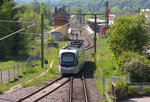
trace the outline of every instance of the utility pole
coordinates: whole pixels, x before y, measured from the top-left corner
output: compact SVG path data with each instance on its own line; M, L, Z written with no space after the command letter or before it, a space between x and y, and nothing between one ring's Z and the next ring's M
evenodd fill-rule
M43 25L44 26L43 22L44 24L43 19L43 14L41 14L41 67L44 68L44 44L43 46L44 41L43 43L44 37L44 32L43 34L44 30L43 27L44 29Z
M0 0L0 5L2 5L3 4L3 0Z
M94 46L94 52L96 55L96 44L97 36L96 38L97 26L97 15L95 13L95 32L94 43L95 43Z
M106 24L105 22L105 27L108 28L108 3L110 2L106 1L106 5L105 9L106 13L105 16L105 20Z

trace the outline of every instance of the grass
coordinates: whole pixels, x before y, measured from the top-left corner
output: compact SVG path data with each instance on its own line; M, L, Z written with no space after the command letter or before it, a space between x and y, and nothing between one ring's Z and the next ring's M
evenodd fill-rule
M118 67L115 61L114 57L109 48L109 46L106 41L106 39L103 39L97 38L97 50L95 64L96 62L96 69L94 73L94 77L96 81L96 85L98 90L101 94L102 96L103 94L103 88L102 77L105 76L106 80L106 84L108 85L105 85L105 89L108 90L109 84L111 81L111 76L121 76L121 75L120 71L119 73L117 69ZM94 61L94 59L90 56L90 61ZM90 55L93 53L93 51L92 51L91 50Z
M48 60L49 63L47 67L48 68L50 68L50 69L46 74L37 79L36 79L33 81L29 83L25 84L23 84L24 87L31 86L39 86L46 81L49 81L54 79L56 75L60 74L58 72L59 63L57 49L52 47L49 48L46 44L44 47L45 48L44 51L44 57L45 55L44 59ZM69 41L60 41L56 43L60 44L59 45L58 53L59 51L62 47L67 46L65 45L69 43ZM54 60L53 65L51 68L50 67L50 65L49 67L50 63ZM40 46L36 46L36 47L35 51L36 50L38 51L40 48ZM45 43L48 43L48 41L45 41Z
M52 41L52 38L51 37L49 38L44 39L44 60L46 60L47 59L49 63L48 62L48 66L49 68L49 64L53 61L51 60L55 59L52 67L46 74L39 78L34 80L33 82L26 84L24 83L31 79L39 75L45 71L45 67L43 68L41 68L41 62L40 60L38 61L36 66L35 67L35 68L26 69L27 74L26 75L22 74L23 78L20 78L19 81L11 83L6 83L0 84L0 94L4 92L13 86L18 84L22 84L23 86L36 85L41 85L44 81L53 80L54 78L58 73L58 66L59 64L58 59L58 55L57 50L56 48L48 47L47 44L48 43ZM12 66L16 64L16 63L20 63L25 61L19 60L2 60L4 61L0 61L0 67L1 68L5 69L9 67L7 66ZM40 47L41 42L40 41L36 41L35 44L31 44L31 47L34 49L32 50L27 54L31 55L34 54L38 51L41 51L41 45ZM59 47L58 51L67 44L70 42L68 41L60 41L56 43L59 43ZM55 28L50 28L53 29ZM3 64L3 67L1 67L2 66Z
M25 74L26 75L22 74L23 78L20 78L19 81L14 82L10 83L6 83L0 84L0 94L1 94L7 90L8 90L13 86L14 86L18 84L22 84L26 82L32 78L40 74L44 71L46 70L44 69L42 69L37 67L34 69L38 70L35 72L31 72L33 73L29 72Z
M24 70L28 73L25 75L22 74L23 78L19 79L19 81L12 83L6 83L0 84L0 93L2 93L9 89L11 87L18 84L22 84L24 87L37 85L38 86L42 84L42 83L46 81L53 80L56 75L58 75L58 69L59 63L58 59L57 50L56 48L48 48L46 45L44 48L44 57L45 55L44 59L47 59L49 63L48 66L49 68L49 65L52 61L53 59L54 61L52 68L44 75L37 79L36 79L33 81L27 84L24 83L26 82L32 78L33 78L39 75L46 70L43 68L41 68L41 61L39 61L37 62L37 66L34 67L36 68L31 68L28 70ZM68 43L70 42L66 41L68 42L64 41L57 42L59 43L59 50L63 47ZM40 46L36 46L35 44L35 52L40 50Z

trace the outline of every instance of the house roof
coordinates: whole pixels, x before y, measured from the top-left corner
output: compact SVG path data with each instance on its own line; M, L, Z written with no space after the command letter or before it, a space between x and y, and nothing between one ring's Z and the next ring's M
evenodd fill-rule
M65 10L61 8L57 11L58 12L54 14L53 17L54 18L59 18L68 17L69 16Z

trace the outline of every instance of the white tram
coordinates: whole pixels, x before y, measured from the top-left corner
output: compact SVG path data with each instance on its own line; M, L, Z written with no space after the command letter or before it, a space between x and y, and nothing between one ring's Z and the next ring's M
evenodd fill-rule
M71 41L69 45L68 45L64 48L60 50L59 55L59 72L62 74L78 74L83 67L85 59L85 52L84 47L83 40L74 40L76 41Z

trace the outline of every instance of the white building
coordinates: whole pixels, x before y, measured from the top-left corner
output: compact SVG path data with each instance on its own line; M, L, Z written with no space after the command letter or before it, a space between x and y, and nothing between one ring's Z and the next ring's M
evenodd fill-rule
M150 9L142 9L141 12L145 12L145 16L147 19L149 24L150 22Z

